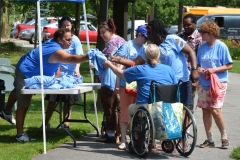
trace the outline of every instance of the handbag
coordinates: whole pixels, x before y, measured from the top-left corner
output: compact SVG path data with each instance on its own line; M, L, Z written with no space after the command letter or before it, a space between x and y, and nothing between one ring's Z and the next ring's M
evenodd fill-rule
M162 140L169 140L178 139L182 137L182 128L183 108L183 104L179 103L180 99L180 93L178 87L178 85L165 85L159 84L158 85L156 81L154 81L155 85L150 89L150 98L152 103L150 104L149 105L149 111L152 115L153 121L155 128L155 139ZM158 101L157 100L167 99L165 100L171 100L171 98L175 98L176 96L175 102L171 101L172 102ZM161 93L164 93L162 92L156 92L156 91L158 87L163 89L162 90L163 92L163 90L167 91L165 95ZM171 89L175 90L176 91L172 91ZM166 96L167 98L163 97ZM161 97L158 96L163 96Z

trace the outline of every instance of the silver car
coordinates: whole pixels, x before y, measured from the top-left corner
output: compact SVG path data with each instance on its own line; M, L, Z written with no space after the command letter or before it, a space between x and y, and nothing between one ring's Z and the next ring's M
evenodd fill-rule
M16 27L13 27L10 32L10 38L15 38L16 32L17 32Z
M35 28L28 28L30 29L25 29L21 31L19 35L19 39L24 40L30 41L29 42L30 44L34 44L35 42ZM38 36L37 34L37 38L38 40Z

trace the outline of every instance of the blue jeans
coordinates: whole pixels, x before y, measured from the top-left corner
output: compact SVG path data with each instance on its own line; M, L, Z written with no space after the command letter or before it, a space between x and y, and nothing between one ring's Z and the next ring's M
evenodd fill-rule
M193 97L194 99L194 93L192 91L192 81L188 81L186 82L182 82L179 87L180 91L180 102L183 103L184 107L185 105L193 114L194 108L194 102Z

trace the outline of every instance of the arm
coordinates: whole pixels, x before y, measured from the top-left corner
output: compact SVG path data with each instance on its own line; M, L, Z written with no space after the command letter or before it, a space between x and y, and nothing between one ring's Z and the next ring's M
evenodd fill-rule
M219 67L213 68L209 68L206 70L204 70L205 75L206 74L209 74L219 72L224 72L224 71L232 69L232 63L230 63Z
M111 56L111 62L113 62L121 64L125 66L130 67L132 66L132 60L128 59L123 59L122 57L116 56ZM134 61L136 66L137 65L144 64L145 62L141 56L138 56Z
M53 54L51 55L49 59L48 58L49 63L56 63L60 62L65 63L69 63L74 64L84 62L88 60L89 60L89 59L88 55L72 55L68 53L64 50L58 50Z
M104 67L106 68L110 68L116 75L124 80L126 80L123 73L123 69L122 71L121 68L119 68L113 65L110 61L106 60L104 63Z
M74 74L76 74L79 78L80 76L80 72L79 71L80 67L80 63L76 64L76 69L75 67Z
M191 75L193 79L193 80L197 81L199 77L197 69L196 55L193 49L187 44L183 47L182 52L183 52L188 55L191 61L191 63L192 67L196 67L196 69L191 69Z

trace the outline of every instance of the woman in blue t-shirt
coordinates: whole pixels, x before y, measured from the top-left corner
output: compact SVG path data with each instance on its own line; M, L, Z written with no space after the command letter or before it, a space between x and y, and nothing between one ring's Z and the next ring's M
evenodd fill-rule
M168 66L163 64L160 64L159 60L160 52L158 48L155 44L150 44L146 46L145 50L145 54L147 62L146 64L134 66L130 68L123 70L120 69L116 67L109 61L105 61L105 62L104 66L107 67L111 68L111 69L116 75L125 80L129 83L136 81L138 87L136 104L133 104L129 106L128 112L129 116L134 114L140 106L142 106L147 107L148 105L150 86L151 81L154 80L161 84L177 84L177 80L174 72L171 67Z
M81 95L79 94L70 94L72 95L64 96L63 95L62 102L64 102L64 119L70 119L72 111L72 105L73 103L81 100ZM59 97L61 96L59 95L56 94L52 95L46 95L45 100L49 101L48 102L45 121L46 127L50 127L50 126L49 122L52 116L54 109L56 106L58 101L60 101ZM59 68L59 72L61 72L61 74L75 75L79 77L80 77L80 71L79 73L80 67L80 63L76 64L72 64L62 63L60 67ZM83 51L81 43L78 37L73 34L72 37L72 42L68 49L65 49L65 51L73 55L83 55ZM74 31L71 18L67 16L63 16L59 22L59 28L67 28L71 30L72 32ZM64 122L64 127L68 130L70 130L69 123L70 122Z
M229 141L227 137L225 124L223 116L221 111L223 106L224 98L226 94L228 79L228 72L232 67L233 62L228 49L226 45L221 41L216 38L219 36L220 30L216 23L212 22L204 22L200 27L200 32L202 36L202 40L207 41L201 45L198 51L197 57L198 71L200 73L198 91L198 102L197 106L202 109L203 117L203 121L206 133L207 139L204 143L200 144L200 148L205 148L216 147L213 140L212 129L212 118L214 119L221 134L222 148L226 149L230 146ZM217 81L220 82L219 94L213 97L209 87L215 83L213 78L209 79L210 75L217 77Z

